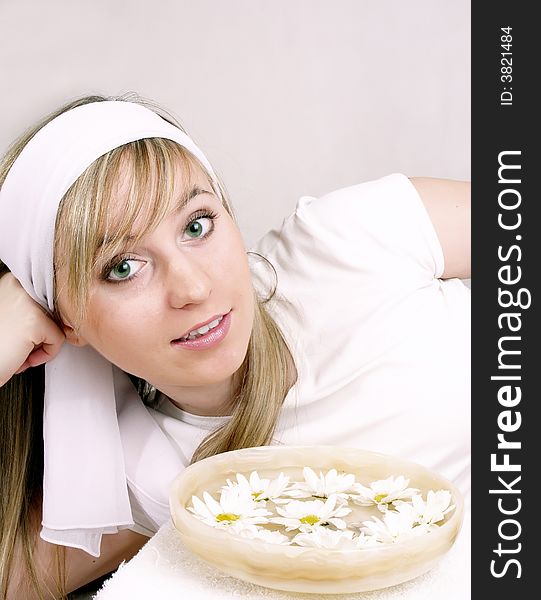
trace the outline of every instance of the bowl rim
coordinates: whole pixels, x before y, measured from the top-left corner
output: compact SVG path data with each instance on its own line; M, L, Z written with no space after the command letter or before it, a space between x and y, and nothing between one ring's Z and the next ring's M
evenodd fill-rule
M175 528L183 538L195 538L199 541L212 538L213 541L234 542L239 548L253 549L254 544L268 555L287 555L293 558L305 557L309 560L331 554L335 556L342 555L349 558L355 555L360 560L368 556L374 558L383 555L406 552L415 552L417 548L424 549L427 542L426 536L413 537L396 543L345 549L334 549L275 544L258 539L254 540L237 535L225 529L214 528L203 522L186 509L186 505L193 494L190 492L187 500L183 504L182 495L177 492L185 481L195 476L202 469L201 465L220 464L232 459L249 455L266 455L272 453L278 456L295 451L299 453L311 453L315 448L319 451L340 452L383 460L391 459L434 478L441 482L441 489L448 489L452 495L452 502L456 506L445 523L430 531L430 544L436 546L449 536L450 530L455 529L452 544L460 532L464 515L464 498L457 486L437 472L411 460L359 448L331 445L310 445L294 446L279 445L245 448L226 452L203 459L189 466L176 476L171 484L169 496L170 510ZM291 464L290 467L301 469L309 465ZM233 468L230 473L246 472L246 469L237 470ZM279 471L282 465L271 467ZM174 515L180 518L180 528ZM251 470L258 470L256 466ZM317 469L321 467L311 467Z

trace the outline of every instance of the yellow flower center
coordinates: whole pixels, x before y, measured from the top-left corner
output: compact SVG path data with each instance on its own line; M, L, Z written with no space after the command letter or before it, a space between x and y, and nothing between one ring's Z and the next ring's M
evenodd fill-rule
M299 521L304 524L313 525L319 522L320 518L315 515L309 515L302 517Z
M215 519L219 522L223 522L228 521L232 522L236 521L240 519L240 515L235 514L231 513L223 513L216 515Z
M384 493L383 494L379 494L374 497L374 499L376 503L380 503L388 494Z
M263 493L262 491L256 492L258 491L253 491L252 494L253 499L257 501L259 497Z

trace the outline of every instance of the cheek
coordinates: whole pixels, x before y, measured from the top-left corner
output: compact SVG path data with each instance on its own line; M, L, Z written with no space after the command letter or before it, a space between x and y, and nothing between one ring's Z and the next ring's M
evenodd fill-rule
M145 336L145 331L152 331L152 328L144 327L146 322L153 319L156 311L152 309L151 298L147 295L126 296L120 302L118 298L102 297L94 300L89 308L87 323L85 328L87 332L87 340L99 351L105 354L112 352L125 351L129 354L135 343L143 340Z
M246 281L250 276L246 251L241 235L235 224L231 221L226 229L217 241L219 243L214 247L220 250L213 252L216 262L220 264L221 272L222 277L226 276L228 280L234 282L234 278L241 278L238 283Z
M122 307L118 308L119 302L108 303L102 312L93 311L92 320L88 322L88 333L87 340L94 349L112 363L124 371L141 376L145 374L145 367L148 362L148 353L146 349L155 345L155 340L156 324L148 321L154 319L146 311L142 311L143 318L137 318L136 313L137 309L131 302L124 302Z
M254 296L251 272L249 266L248 257L243 240L237 227L231 222L231 227L221 235L215 246L212 273L216 293L231 301L232 305L238 310L238 321L241 325L237 332L245 344L245 338L249 336L253 328L254 304Z

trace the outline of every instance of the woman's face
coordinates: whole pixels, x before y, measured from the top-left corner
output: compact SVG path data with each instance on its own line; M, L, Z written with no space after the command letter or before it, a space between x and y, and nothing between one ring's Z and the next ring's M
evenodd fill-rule
M153 230L136 243L128 244L125 252L110 259L101 271L93 277L85 319L67 339L82 345L88 343L120 369L144 379L175 400L182 396L182 389L220 384L230 380L245 358L254 318L254 298L245 248L237 226L214 193L205 176L200 172L194 179L193 191L184 197L192 196L185 205L172 212ZM65 322L70 325L75 309L60 289L58 305ZM195 333L196 339L184 339L193 331L208 323L215 327L198 338L201 332ZM60 281L67 275L61 271L56 276Z

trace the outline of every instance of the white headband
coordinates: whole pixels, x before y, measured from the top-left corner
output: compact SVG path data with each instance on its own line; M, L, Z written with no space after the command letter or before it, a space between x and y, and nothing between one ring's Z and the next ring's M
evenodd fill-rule
M53 543L80 548L95 556L99 556L102 533L114 533L133 524L126 481L145 481L144 494L154 502L157 512L167 512L167 485L182 467L179 459L137 395L127 376L89 347L78 348L65 343L57 357L45 367L43 517L41 537ZM75 181L95 160L109 151L132 141L154 137L169 139L184 147L200 161L215 183L216 177L207 159L188 136L150 110L136 103L120 101L103 101L80 106L64 113L47 124L28 143L11 168L0 192L0 257L31 296L48 311L53 311L53 243L56 216L61 199Z

